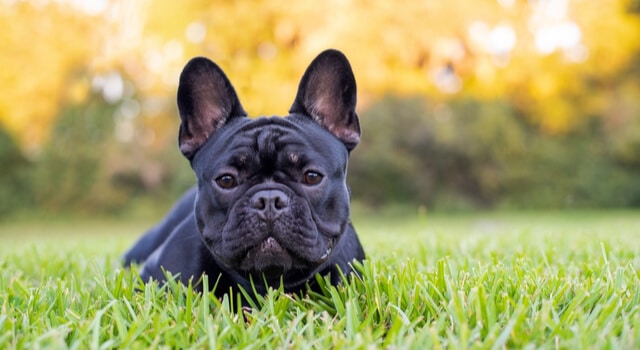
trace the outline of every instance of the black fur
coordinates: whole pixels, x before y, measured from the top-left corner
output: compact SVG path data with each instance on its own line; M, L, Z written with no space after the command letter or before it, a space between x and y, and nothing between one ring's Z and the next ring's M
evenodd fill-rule
M232 287L239 285L251 291L251 279L259 293L264 293L267 287L283 287L286 292L299 292L314 282L315 274L329 275L333 284L340 283L339 269L345 273L351 272L351 262L364 260L364 252L349 219L349 193L346 183L348 155L360 140L360 129L356 111L356 83L349 63L343 54L335 50L327 50L319 55L310 65L301 80L298 92L288 116L251 119L247 117L233 87L223 72L216 64L205 58L195 58L188 63L181 74L178 92L178 105L182 122L179 134L179 148L189 161L197 177L197 186L189 190L159 224L147 232L124 256L125 264L143 263L141 274L143 279L165 280L163 269L179 276L181 283L197 282L203 274L209 275L210 287L217 281L216 293L221 296Z

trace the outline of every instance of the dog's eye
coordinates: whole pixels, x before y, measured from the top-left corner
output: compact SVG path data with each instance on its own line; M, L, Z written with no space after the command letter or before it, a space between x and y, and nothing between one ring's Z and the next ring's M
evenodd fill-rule
M309 185L315 185L321 182L321 181L323 177L322 175L316 172L312 171L306 171L304 175L302 181L304 184Z
M215 179L216 184L220 187L224 189L229 189L233 188L237 186L237 182L235 178L231 175L225 174Z

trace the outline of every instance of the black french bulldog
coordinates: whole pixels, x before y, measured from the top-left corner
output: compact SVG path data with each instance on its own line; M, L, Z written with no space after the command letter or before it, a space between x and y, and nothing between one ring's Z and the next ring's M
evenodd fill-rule
M124 256L125 264L145 262L140 273L143 280L166 281L163 269L179 276L178 280L187 285L191 278L195 284L204 273L208 276L212 286L217 282L216 295L221 296L238 285L250 292L255 287L258 293L265 294L267 286L284 288L285 292L297 293L314 284L316 274L329 275L333 285L340 282L339 270L346 274L352 271L351 262L364 260L364 252L350 221L350 194L346 182L348 156L360 140L360 128L356 111L356 83L349 62L341 52L327 49L310 64L301 80L296 97L287 117L248 118L229 80L216 64L205 58L194 58L185 67L180 77L177 99L181 120L179 135L179 149L190 162L197 178L197 186L189 190L159 224L148 231ZM200 291L203 285L197 284L195 288Z

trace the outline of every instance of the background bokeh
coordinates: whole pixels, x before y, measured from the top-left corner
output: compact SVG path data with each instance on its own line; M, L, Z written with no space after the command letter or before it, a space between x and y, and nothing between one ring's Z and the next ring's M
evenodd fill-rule
M246 110L252 115L286 115L302 73L314 56L326 48L339 48L349 57L358 82L359 113L364 134L361 145L353 152L349 179L355 201L369 207L405 204L432 210L467 210L497 208L595 208L640 207L640 0L565 0L387 1L341 0L284 2L271 0L256 1L0 0L0 216L38 212L120 215L166 208L179 193L193 184L193 174L176 147L178 119L174 100L179 72L191 56L209 56L223 68L235 86Z

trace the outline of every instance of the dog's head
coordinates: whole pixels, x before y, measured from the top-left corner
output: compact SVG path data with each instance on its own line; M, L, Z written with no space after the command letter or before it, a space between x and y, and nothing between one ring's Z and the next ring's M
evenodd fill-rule
M180 77L178 104L181 120L179 139L180 150L190 161L198 181L198 197L195 210L197 225L204 241L219 264L237 278L264 280L271 285L293 286L304 282L329 262L333 252L349 222L349 193L346 183L348 153L360 142L360 128L356 111L356 83L349 63L343 54L334 50L327 50L319 55L310 65L301 79L297 95L287 117L248 118L229 80L216 64L205 58L195 58L186 65Z

